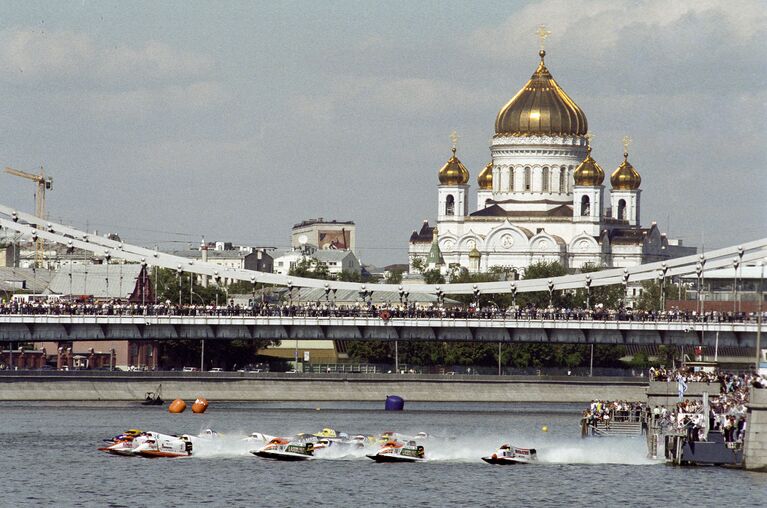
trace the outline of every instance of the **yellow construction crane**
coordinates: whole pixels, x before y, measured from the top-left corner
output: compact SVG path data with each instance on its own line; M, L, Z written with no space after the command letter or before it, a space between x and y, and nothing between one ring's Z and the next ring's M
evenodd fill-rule
M34 181L37 185L35 196L35 215L41 219L41 223L46 220L45 213L45 192L52 189L52 178L45 175L43 167L41 165L39 174L34 174L8 167L4 168L6 173ZM40 237L35 242L35 263L36 267L41 268L44 262L44 242ZM36 227L41 228L40 223Z

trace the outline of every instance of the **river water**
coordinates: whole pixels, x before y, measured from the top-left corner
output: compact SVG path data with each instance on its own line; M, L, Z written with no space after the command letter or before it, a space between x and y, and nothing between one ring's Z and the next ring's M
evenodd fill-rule
M0 409L0 506L258 506L281 507L312 506L649 506L767 506L767 475L714 467L680 468L647 459L644 438L579 439L579 404L480 404L408 403L404 412L383 412L383 403L212 403L207 413L171 415L164 408L112 403L3 403ZM436 437L426 444L427 464L377 464L361 455L293 463L257 458L247 453L251 447L241 439L252 431L281 435L316 431L328 426L348 432L371 434L393 429L406 435L424 431ZM129 428L138 428L165 433L197 433L208 427L222 434L219 440L197 447L193 457L180 459L148 459L111 456L96 450L103 440ZM538 449L539 463L525 466L489 466L479 459L503 443Z

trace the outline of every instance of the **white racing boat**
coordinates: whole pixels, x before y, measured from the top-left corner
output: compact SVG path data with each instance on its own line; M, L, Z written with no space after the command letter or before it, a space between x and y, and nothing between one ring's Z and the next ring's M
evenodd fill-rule
M387 441L375 454L368 454L367 457L377 462L426 462L424 447L412 441L405 443L398 441Z
M115 455L128 456L138 456L150 458L169 457L186 457L191 455L194 447L194 443L200 440L213 440L219 436L214 430L206 429L197 436L191 435L184 435L180 436L168 435L150 431L144 432L136 429L132 429L122 434L117 436L110 441L110 445L99 448L99 450Z
M153 433L153 435L141 436L133 441L138 445L133 449L133 455L149 458L170 458L187 457L192 455L193 445L192 439L187 435L180 436L175 436Z
M535 449L532 449L513 447L507 444L503 444L497 451L488 456L482 457L482 460L490 464L505 465L526 464L537 461L537 453Z
M259 457L287 461L302 461L314 459L314 443L310 442L292 441L282 438L273 438L267 445L259 449L250 451L250 453Z

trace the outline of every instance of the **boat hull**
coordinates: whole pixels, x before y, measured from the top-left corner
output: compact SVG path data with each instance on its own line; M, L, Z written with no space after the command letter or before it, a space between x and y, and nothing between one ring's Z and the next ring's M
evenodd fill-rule
M251 451L252 454L259 457L272 459L276 460L287 461L303 461L310 460L314 458L312 455L308 455L293 453L286 452L270 451L260 450L258 451Z
M510 465L529 464L530 462L526 460L522 460L514 458L495 457L490 456L486 457L482 457L483 461L489 464L498 465Z
M425 459L413 457L398 455L400 454L368 454L367 457L379 463L405 463L424 462Z

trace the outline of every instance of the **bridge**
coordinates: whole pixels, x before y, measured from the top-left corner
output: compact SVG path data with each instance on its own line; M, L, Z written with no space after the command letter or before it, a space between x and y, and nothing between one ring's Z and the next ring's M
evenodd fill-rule
M394 341L447 341L525 343L642 344L664 344L680 346L720 346L756 347L758 325L755 321L733 322L670 321L640 321L551 319L463 318L393 318L386 320L379 317L228 316L169 316L33 315L0 315L0 343L17 342L127 340L253 340L371 340Z
M245 269L225 268L218 265L164 253L87 233L65 225L48 221L43 225L37 217L0 205L0 227L19 233L36 241L40 239L91 252L100 257L108 264L112 259L175 270L180 274L185 272L206 276L218 280L222 278L290 287L324 288L328 291L340 289L358 291L362 294L369 294L374 291L405 292L403 286L395 284L372 284L294 277ZM699 278L708 270L756 261L763 262L767 255L767 237L740 245L711 251L704 254L689 256L624 268L615 268L589 273L568 275L543 279L443 284L409 284L406 291L441 295L449 294L513 294L525 292L570 290L582 288L589 290L593 287L620 284L626 285L647 280L658 280L681 275L697 274Z

